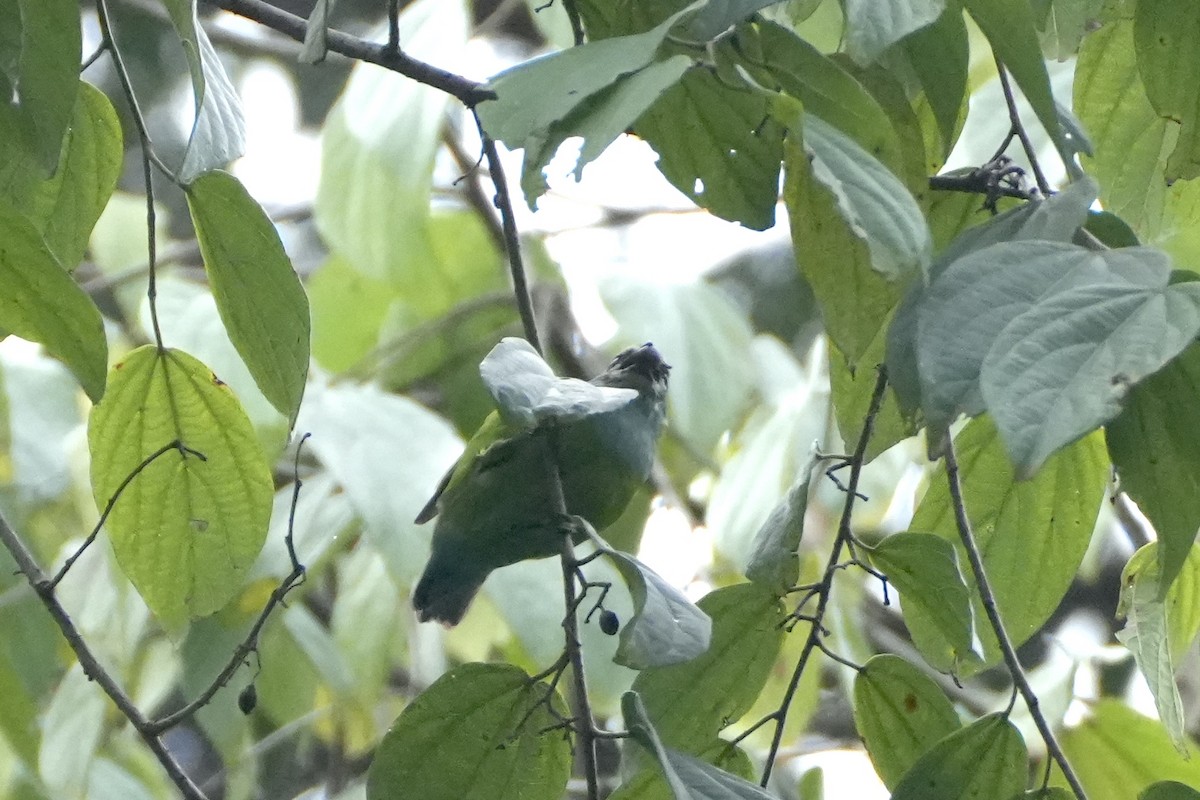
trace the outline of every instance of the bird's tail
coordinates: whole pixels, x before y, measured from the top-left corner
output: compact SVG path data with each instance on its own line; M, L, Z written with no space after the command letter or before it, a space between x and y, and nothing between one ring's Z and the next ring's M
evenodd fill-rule
M412 597L413 606L422 622L433 620L449 626L457 625L464 616L486 577L487 572L465 569L462 563L439 557L436 551L417 584Z

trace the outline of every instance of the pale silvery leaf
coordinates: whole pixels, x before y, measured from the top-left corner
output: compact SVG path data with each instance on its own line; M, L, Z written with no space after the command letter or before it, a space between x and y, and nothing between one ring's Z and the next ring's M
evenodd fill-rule
M532 428L542 421L552 419L562 422L582 419L589 416L614 411L627 405L638 397L636 390L596 386L578 379L557 377L537 352L525 339L507 336L489 352L480 364L480 375L493 398L502 417L508 422L522 428Z
M199 49L199 62L203 77L203 83L193 80L194 86L199 88L196 105L197 113L178 178L184 183L189 183L202 173L225 166L243 154L245 146L245 121L240 99L221 63L218 54L201 26L195 25L195 34Z

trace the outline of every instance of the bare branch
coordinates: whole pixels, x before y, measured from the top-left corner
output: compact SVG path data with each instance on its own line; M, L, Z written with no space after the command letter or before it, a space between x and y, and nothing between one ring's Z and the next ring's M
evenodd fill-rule
M10 526L6 518L0 513L0 540L13 557L21 571L59 628L88 678L96 682L133 726L186 800L207 800L206 796L186 774L141 712L111 674L101 664L84 640L66 611L58 601L53 587L21 539Z
M960 539L965 549L986 615L1002 651L1004 660L1016 689L1024 700L1051 758L1058 764L1077 799L1086 800L1086 793L1041 710L1039 699L1031 687L1018 659L1015 648L1003 624L980 553L974 538L963 497L961 480L953 442L947 444L945 457L948 485Z
M387 43L377 44L332 28L327 31L327 45L329 50L354 59L378 65L450 94L468 107L473 107L478 103L495 97L494 93L482 84L406 55L398 47L392 50ZM298 41L303 41L306 23L304 19L260 0L207 0L210 4L232 13L252 20Z

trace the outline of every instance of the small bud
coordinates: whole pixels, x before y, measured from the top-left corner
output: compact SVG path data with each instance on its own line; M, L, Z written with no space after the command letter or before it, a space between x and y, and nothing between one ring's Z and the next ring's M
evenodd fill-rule
M239 693L237 702L240 710L244 715L249 715L255 708L257 704L257 691L254 683L249 684Z
M620 622L616 613L605 608L599 616L599 626L602 632L611 636L618 633L620 626Z

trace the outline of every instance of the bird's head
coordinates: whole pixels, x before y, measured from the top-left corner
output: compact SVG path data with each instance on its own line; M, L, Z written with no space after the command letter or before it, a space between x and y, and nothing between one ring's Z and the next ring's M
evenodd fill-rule
M595 385L636 389L643 397L648 396L660 401L666 396L670 367L650 342L637 347L631 347L620 352L612 361L606 371L592 380Z

